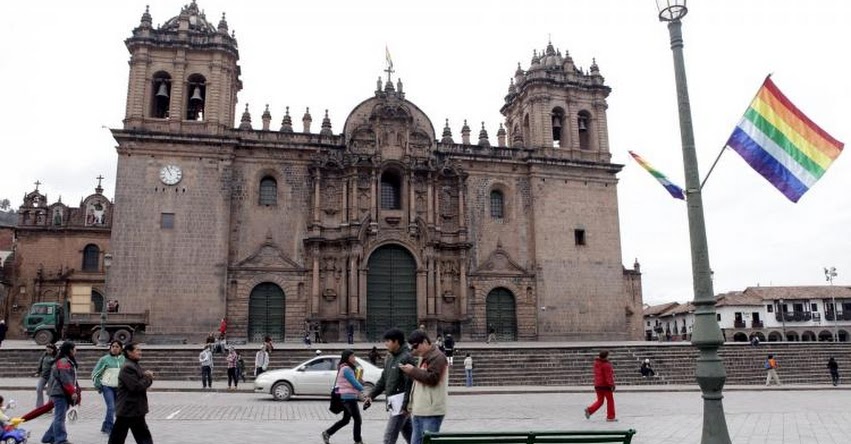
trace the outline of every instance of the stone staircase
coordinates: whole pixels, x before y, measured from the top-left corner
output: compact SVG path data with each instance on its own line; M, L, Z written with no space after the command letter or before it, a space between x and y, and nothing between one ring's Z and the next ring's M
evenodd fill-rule
M464 385L463 361L465 353L470 353L474 360L474 380L476 386L518 385L541 386L565 385L574 386L592 386L592 367L594 359L601 348L609 349L618 385L694 384L695 359L698 351L687 343L637 343L572 345L564 343L529 343L515 346L509 343L495 345L477 344L459 344L450 376L450 385ZM841 373L851 370L851 343L766 343L756 346L729 343L719 350L727 372L727 384L746 385L764 384L765 372L763 365L769 353L773 353L781 366L778 371L783 384L830 384L826 363L830 355L837 359ZM197 359L201 346L150 346L143 347L143 365L157 374L159 380L200 380ZM0 378L32 376L43 348L33 346L32 348L0 349ZM270 369L289 368L315 355L315 350L286 344L272 352ZM97 360L106 350L79 345L77 354L81 378L87 378ZM259 345L237 346L244 357L250 383L254 357ZM226 368L224 355L215 355L214 380L226 380ZM641 362L648 357L657 373L657 378L642 378L638 370ZM346 344L320 344L323 354L338 354ZM365 357L372 344L359 344L354 347L359 356Z

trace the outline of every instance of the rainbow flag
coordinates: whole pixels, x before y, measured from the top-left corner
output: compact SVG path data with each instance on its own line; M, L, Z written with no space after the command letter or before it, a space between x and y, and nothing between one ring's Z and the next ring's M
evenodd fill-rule
M636 161L640 165L659 181L666 190L670 193L672 197L683 200L685 200L685 197L683 189L673 183L662 173L656 169L641 157L630 150L629 153Z
M844 144L833 138L813 122L788 100L768 76L726 144L742 156L748 164L793 202L797 202L822 176L842 151Z

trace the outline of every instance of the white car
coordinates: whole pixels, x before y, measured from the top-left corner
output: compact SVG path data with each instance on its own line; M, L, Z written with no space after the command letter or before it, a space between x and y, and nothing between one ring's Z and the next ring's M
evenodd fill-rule
M340 360L340 355L320 355L306 361L291 369L269 370L256 377L254 383L254 391L260 393L270 393L275 400L284 401L295 395L316 396L329 396L337 375L337 366ZM363 369L362 381L366 392L370 392L374 388L382 373L381 369L360 358L356 358L358 366Z

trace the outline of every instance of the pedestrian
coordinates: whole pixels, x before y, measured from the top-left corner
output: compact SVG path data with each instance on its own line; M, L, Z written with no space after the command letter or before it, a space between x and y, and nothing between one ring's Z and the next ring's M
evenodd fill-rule
M368 408L377 396L385 392L387 400L387 408L391 415L385 429L383 444L396 444L400 432L406 442L411 443L412 425L406 409L412 381L400 369L401 364L416 364L412 356L405 340L404 332L396 328L386 331L383 337L385 346L388 353L384 361L384 366L381 376L371 392L367 394L364 404L364 408Z
M230 347L226 358L227 366L228 386L228 390L236 390L238 386L238 375L237 360L238 356L234 347ZM231 387L233 382L233 388Z
M380 354L378 351L376 346L373 346L372 350L368 353L368 358L371 364L376 365L377 365L377 363L380 358Z
M0 346L2 346L2 343L5 339L8 328L5 321L6 320L0 319Z
M455 347L455 341L452 334L447 334L444 341L444 353L447 358L449 367L453 365L453 359Z
M755 333L751 335L750 344L755 347L759 345L760 341L759 337Z
M645 359L642 363L640 367L640 372L643 378L651 377L655 377L655 371L652 367L649 359Z
M259 350L255 356L255 378L261 374L266 371L269 365L269 355L267 351L265 345L261 345Z
M827 366L829 370L833 386L837 386L839 382L838 364L834 357L830 357Z
M587 420L603 405L605 399L607 410L607 421L612 422L617 421L613 393L615 389L614 371L611 362L607 359L609 352L603 349L595 360L593 369L594 375L594 386L597 398L595 402L586 408L584 412Z
M14 401L10 401L8 404L4 404L5 400L2 395L0 397L0 432L7 426L11 424L11 418L7 414L7 410L14 408ZM16 442L15 439L10 440L12 443Z
M117 393L117 418L107 444L124 444L130 430L137 444L153 444L152 436L144 417L148 412L147 390L152 384L154 376L151 371L142 369L139 363L142 355L142 351L139 344L131 342L124 346L124 353L126 361L119 374L119 383Z
M48 394L54 405L53 410L53 419L40 442L46 443L67 444L66 415L69 407L77 405L80 399L80 390L77 380L77 363L75 357L76 351L75 344L70 341L65 341L61 345L55 362L51 369L48 387Z
M271 336L267 335L264 338L264 345L266 349L266 351L271 357L271 354L275 347L274 348L273 342Z
M221 337L225 337L227 333L227 320L224 316L220 321L219 332Z
M100 358L93 369L91 377L95 388L103 396L106 407L105 418L102 424L101 432L109 435L113 428L115 417L115 402L116 392L118 385L118 375L125 362L125 358L123 355L123 345L121 341L117 340L112 340L109 345L109 350L108 354Z
M335 386L341 398L343 405L343 418L338 421L329 428L321 433L324 444L329 444L331 436L344 427L352 420L354 421L353 430L353 437L355 444L362 444L361 429L362 420L359 412L358 400L364 388L362 384L356 376L357 373L356 358L353 350L348 349L343 351L339 363Z
M412 416L412 437L411 444L422 444L424 432L439 432L443 420L447 410L448 378L448 367L446 357L431 342L427 334L420 330L416 330L409 335L408 340L413 355L419 358L417 366L409 364L403 364L400 368L413 382L408 404L408 409Z
M492 325L489 329L489 330L486 342L487 344L498 341L497 340L496 333L496 330Z
M65 319L64 308L60 305L56 310L56 334L58 339L64 339L64 327Z
M49 379L52 365L53 365L58 350L54 344L47 344L44 353L40 358L37 370L34 376L38 378L36 386L37 397L36 404L36 408L44 406L44 391Z
M236 362L237 364L237 379L241 379L244 383L246 382L245 375L245 363L240 351L236 350L237 356Z
M201 368L202 388L205 389L209 388L212 389L212 370L214 365L212 349L213 348L212 344L207 344L200 353L198 358Z
M213 352L218 353L225 354L228 349L227 342L225 334L220 333L217 338L215 342Z
M466 353L464 361L464 365L466 381L466 387L473 387L473 360L470 353Z
M778 386L782 384L781 383L777 371L778 365L776 360L773 354L769 354L767 359L764 364L764 368L765 368L767 372L766 379L766 386L770 385L772 378Z
M352 323L348 323L347 328L346 326L347 340L348 344L353 344L354 342L354 326Z
M438 334L434 343L434 344L440 352L445 354L445 345L444 340L442 335Z

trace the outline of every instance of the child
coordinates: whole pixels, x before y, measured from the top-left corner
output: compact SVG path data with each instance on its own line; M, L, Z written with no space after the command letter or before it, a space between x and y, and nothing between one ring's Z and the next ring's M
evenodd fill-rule
M4 405L4 398L0 395L0 428L10 425L10 418L7 416L6 411L14 408L14 401L10 401L10 403Z

